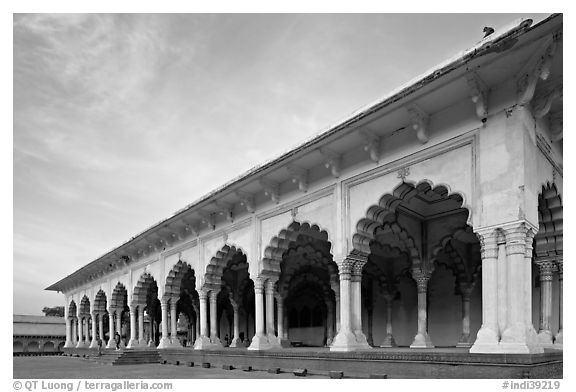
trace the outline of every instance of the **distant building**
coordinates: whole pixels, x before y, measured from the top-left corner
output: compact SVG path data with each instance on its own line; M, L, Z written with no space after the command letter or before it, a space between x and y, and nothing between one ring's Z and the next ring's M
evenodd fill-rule
M36 316L30 315L13 315L13 355L34 354L40 354L62 352L62 347L64 346L66 338L65 319L62 317Z

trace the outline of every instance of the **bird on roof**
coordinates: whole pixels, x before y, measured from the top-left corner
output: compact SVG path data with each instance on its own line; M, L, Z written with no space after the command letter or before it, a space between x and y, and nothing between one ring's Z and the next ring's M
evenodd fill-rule
M495 32L494 28L486 26L485 28L484 26L483 32L485 33L484 38L490 35Z

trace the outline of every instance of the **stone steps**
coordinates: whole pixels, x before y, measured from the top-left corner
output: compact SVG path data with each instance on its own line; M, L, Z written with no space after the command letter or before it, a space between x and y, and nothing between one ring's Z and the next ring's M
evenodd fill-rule
M125 349L120 351L112 350L107 350L103 351L101 356L99 356L95 353L89 356L88 360L93 362L115 366L118 365L149 364L161 362L161 357L156 349L144 349L146 350L138 349L133 350L131 349Z

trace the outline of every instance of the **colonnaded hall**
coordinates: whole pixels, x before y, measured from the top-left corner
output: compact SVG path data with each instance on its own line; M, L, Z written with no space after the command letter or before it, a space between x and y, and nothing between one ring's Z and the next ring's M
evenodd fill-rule
M260 366L267 363L282 367L295 358L308 369L383 372L405 376L454 377L562 377L563 178L563 16L555 13L537 24L522 19L488 35L474 45L277 158L256 167L154 225L47 288L64 294L66 329L65 352L94 352L101 340L105 348L115 349L115 333L121 335L121 353L156 351L161 358Z

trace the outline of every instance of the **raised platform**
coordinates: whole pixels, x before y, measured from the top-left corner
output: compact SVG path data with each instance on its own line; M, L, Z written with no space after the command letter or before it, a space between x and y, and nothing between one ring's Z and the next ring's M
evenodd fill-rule
M562 378L563 370L563 355L561 351L552 350L543 354L524 355L520 354L469 354L467 348L441 348L418 350L406 348L381 349L377 348L365 351L349 352L331 352L326 348L289 348L280 350L250 351L240 348L229 348L208 351L181 349L161 350L161 356L169 362L179 361L185 363L190 361L195 363L208 362L213 366L231 365L236 367L250 366L254 369L265 370L272 368L290 369L305 368L311 373L326 374L331 371L343 371L346 377L366 377L372 374L386 374L392 378Z
M343 371L345 377L354 377L363 378L372 375L386 374L390 378L428 378L432 379L443 378L485 379L504 378L563 378L563 352L556 350L551 350L542 354L470 354L467 348L438 348L430 349L390 348L378 348L354 352L331 352L326 348L287 348L279 350L249 351L244 348L226 348L215 350L194 350L190 348L157 350L161 357L169 363L181 363L194 362L195 366L207 362L214 366L232 365L237 368L251 366L253 370L266 370L278 367L284 371L306 368L310 374L327 374L331 371ZM95 350L83 349L64 349L68 354L85 355L89 356Z

